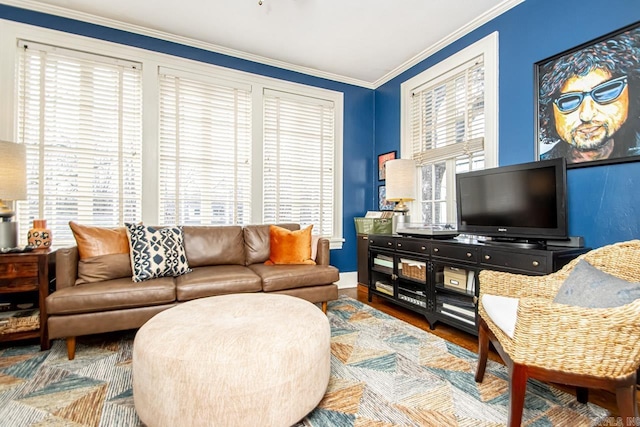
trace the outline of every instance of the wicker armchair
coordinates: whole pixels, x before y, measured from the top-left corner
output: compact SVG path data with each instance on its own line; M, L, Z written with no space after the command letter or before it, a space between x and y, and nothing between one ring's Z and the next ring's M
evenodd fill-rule
M581 258L600 270L630 282L640 282L640 239L601 247L581 255L556 272L545 276L528 276L484 270L479 275L481 293L519 298L515 329L512 339L491 321L480 300L478 311L480 316L479 337L479 361L476 374L476 382L483 382L490 340L508 367L510 378L510 391L509 426L520 426L527 379L531 378L578 387L578 400L585 404L588 388L608 389L615 392L619 411L623 420L637 421L638 412L636 398L636 373L640 363L640 299L623 306L603 309L577 307L552 302L562 284Z

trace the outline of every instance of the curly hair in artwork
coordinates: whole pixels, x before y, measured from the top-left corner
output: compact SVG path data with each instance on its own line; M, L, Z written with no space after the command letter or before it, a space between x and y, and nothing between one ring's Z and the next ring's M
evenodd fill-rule
M570 78L574 76L584 76L595 69L602 69L608 71L612 78L627 76L629 91L629 114L626 122L640 123L640 27L619 34L614 37L581 49L557 59L552 60L542 65L539 70L539 79L540 83L538 96L539 108L539 126L540 130L539 141L544 144L554 143L560 139L556 132L553 117L553 99L559 95L561 87ZM623 126L620 132L626 132L622 140L628 141L631 146L635 142L640 140L640 129L629 129L631 126Z

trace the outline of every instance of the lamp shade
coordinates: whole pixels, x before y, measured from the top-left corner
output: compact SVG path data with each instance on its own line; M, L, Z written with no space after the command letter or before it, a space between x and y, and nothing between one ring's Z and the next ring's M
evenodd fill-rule
M27 198L26 167L26 148L24 144L19 144L0 140L0 200L23 200Z
M396 159L385 162L386 176L386 199L390 201L411 201L416 199L416 184L415 180L416 174L416 168L415 161L411 159Z

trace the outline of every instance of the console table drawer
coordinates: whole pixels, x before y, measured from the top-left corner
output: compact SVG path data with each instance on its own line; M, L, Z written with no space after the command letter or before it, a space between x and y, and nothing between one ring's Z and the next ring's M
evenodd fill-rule
M404 251L428 255L429 253L429 243L425 240L418 240L400 239L397 244L396 248L400 251Z
M434 242L431 246L431 255L436 257L449 258L453 259L457 261L461 261L477 263L478 259L478 248L468 247L460 245L450 245Z
M494 267L501 267L522 270L531 273L538 273L542 274L547 272L547 260L544 256L532 254L526 254L509 251L503 251L486 248L482 250L481 259L481 264Z
M369 235L369 245L380 248L395 249L396 241L393 237L389 237L377 235Z
M29 277L36 278L38 277L38 264L35 262L8 262L6 263L0 263L0 279L12 279Z

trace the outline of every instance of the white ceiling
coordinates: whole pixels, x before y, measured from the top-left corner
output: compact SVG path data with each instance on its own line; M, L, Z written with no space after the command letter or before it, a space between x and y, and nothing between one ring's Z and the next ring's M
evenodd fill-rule
M347 83L374 88L387 81L444 46L524 0L263 0L260 6L257 0L62 0L0 0L0 3L46 12L179 42L230 55Z

